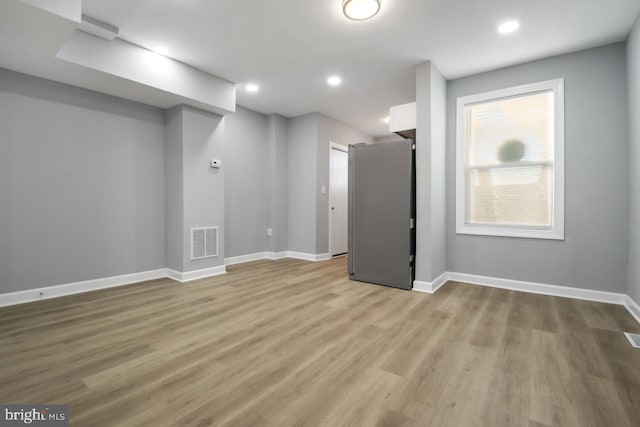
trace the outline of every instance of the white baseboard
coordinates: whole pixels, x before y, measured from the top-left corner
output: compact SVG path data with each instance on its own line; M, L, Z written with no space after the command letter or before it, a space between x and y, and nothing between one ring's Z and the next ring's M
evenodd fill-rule
M319 254L315 255L315 261L323 261L330 260L331 258L331 254L329 253L325 253L323 254Z
M155 270L71 283L0 294L0 307L14 305L86 292L131 284L156 279L169 278L182 283L226 273L226 265L230 265L264 259L275 260L285 258L293 258L311 261L322 261L330 259L330 254L311 254L286 251L282 252L263 252L233 257L225 258L225 265L198 270L185 272L180 272L172 269L164 268Z
M173 279L182 283L209 277L215 276L226 273L226 269L225 265L221 265L223 266L218 266L209 268L185 272L180 272L171 269L167 269L166 277Z
M297 259L309 261L315 261L313 262L329 260L331 258L329 253L319 254L311 254L289 251L287 251L287 257Z
M429 282L414 280L412 290L414 291L426 293L433 293L432 282Z
M553 285L452 272L445 272L432 282L414 281L412 290L427 293L434 293L448 281L456 281L471 284L532 293L623 305L640 324L640 305L625 294ZM180 282L185 282L214 276L226 273L226 267L223 265L215 267L182 273L174 270L165 268L142 272L39 288L22 291L0 294L0 307L14 305L41 300L76 294L163 278L167 277ZM267 252L239 256L225 259L225 264L229 265L261 259L280 259L288 257L310 261L321 261L330 259L330 254L308 254L288 251L279 253Z
M59 285L44 287L22 291L0 294L0 307L14 305L41 300L88 292L108 288L122 286L145 281L159 279L167 277L167 270L164 268L155 270L90 280Z
M226 273L225 265L216 267L182 273L171 269L163 268L155 270L96 279L52 286L43 287L15 292L0 294L0 307L20 304L70 295L77 294L115 287L123 286L146 281L165 278L169 278L180 282L184 282L213 276Z
M434 280L431 282L429 282L414 280L413 285L413 290L418 292L429 293L434 293L443 285L447 282L448 278L448 272L444 272Z
M288 251L287 252L287 257L297 259L309 261L316 261L315 257L317 257L313 254L309 254L296 252Z
M449 272L445 272L432 282L414 281L413 291L428 293L434 293L443 285L448 281L452 281L497 288L531 293L554 296L621 305L624 305L631 315L640 323L640 305L634 301L626 294L594 290L522 281L461 273Z
M582 300L617 304L622 305L625 300L626 294L594 290L530 282L460 273L448 272L448 280L503 289L513 290L545 295L564 297Z
M227 258L224 259L225 265L231 265L265 259L272 260L276 260L286 258L291 258L309 261L322 261L330 259L330 254L311 254L287 251L281 252L261 252L250 254Z
M624 303L625 307L634 318L640 323L640 305L633 300L629 295L626 295L625 301Z
M237 264L254 261L258 260L269 259L269 252L260 252L256 253L238 256L226 258L224 258L224 265L232 265Z
M287 251L282 251L284 252L266 252L266 258L272 260L276 260L280 259L287 258Z

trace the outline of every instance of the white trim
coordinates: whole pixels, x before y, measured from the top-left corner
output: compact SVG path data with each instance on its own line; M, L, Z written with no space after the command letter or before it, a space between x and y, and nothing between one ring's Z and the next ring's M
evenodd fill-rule
M334 141L329 141L330 147L330 149L336 149L343 152L348 153L348 147L345 145L333 142Z
M268 252L260 252L258 253L250 254L232 257L224 258L224 265L232 265L259 260L268 259Z
M436 291L450 280L449 277L448 272L444 272L433 281L432 284L433 292L437 292Z
M14 305L47 299L88 292L103 289L127 285L135 283L164 278L168 275L165 268L155 270L96 279L33 289L2 294L0 294L0 307Z
M328 208L328 239L329 253L332 254L333 252L332 243L332 236L333 216L331 206L332 205L331 201L331 150L333 149L344 152L348 155L349 150L347 146L331 141L329 141L329 183L327 192Z
M463 273L445 272L432 282L414 281L413 286L414 291L426 293L434 293L445 284L450 281L454 281L469 284L531 293L545 295L554 296L620 305L623 305L632 316L640 323L640 305L633 300L630 296L622 293L618 293L563 286L554 285L484 276Z
M457 99L456 124L456 234L463 234L544 239L564 240L564 204L565 177L564 138L565 134L564 121L564 78L557 79L461 97ZM552 228L520 227L515 227L484 225L465 224L465 209L466 191L464 147L465 121L464 109L467 105L546 91L554 91L554 133L553 201Z
M425 293L433 293L432 286L431 282L429 282L414 280L412 290L415 291Z
M331 257L329 253L319 254L310 254L297 252L287 251L287 257L297 259L316 262L321 261L329 260Z
M628 332L624 332L625 337L627 338L630 344L633 348L640 348L640 344L639 346L638 343L635 342L633 336L638 336L637 334L633 334Z
M225 265L231 265L254 261L267 259L270 260L276 260L286 258L290 258L303 260L316 262L319 261L324 261L331 258L329 253L321 254L311 254L287 251L281 252L262 252L227 258L225 258Z
M633 317L640 323L640 305L629 296L624 294L545 284L461 273L445 272L432 282L414 281L413 286L413 291L428 293L434 293L449 281L455 281L470 284L531 293L622 305L626 308ZM227 273L225 265L182 273L171 269L166 268L65 284L8 293L0 294L0 307L15 305L42 300L77 294L164 278L168 278L181 282L186 282ZM261 259L273 259L292 258L310 261L322 261L330 259L329 253L317 255L286 251L288 252L266 252L225 259L234 261L242 258L254 260ZM264 258L256 258L259 254Z
M289 252L285 251L279 252L270 252L261 252L233 257L225 258L225 265L231 265L254 261L267 259L270 260L277 260L289 257Z
M166 268L84 281L58 285L0 294L0 307L15 305L70 295L83 293L115 287L123 286L146 281L167 278L183 283L199 279L220 275L226 273L226 265L185 272L180 272L172 269ZM285 258L293 258L311 261L322 261L330 259L329 254L309 254L284 251L286 252L263 252L224 259L225 263L229 265L261 259L269 259L273 260Z
M571 298L576 299L616 304L620 305L624 304L626 294L594 290L530 282L469 274L448 272L449 280L471 284L511 290L520 291L538 294Z
M640 323L640 305L633 300L629 295L626 295L625 298L624 303L625 307L634 318Z
M226 273L226 269L225 265L185 272L181 272L171 269L167 269L167 277L182 283L191 281L210 277L215 276Z
M284 252L266 252L266 259L275 260L282 259L287 257L287 251L282 251Z
M434 293L449 280L448 272L444 272L439 276L431 282L426 282L422 281L414 280L413 285L413 290L419 292L428 293L433 294Z

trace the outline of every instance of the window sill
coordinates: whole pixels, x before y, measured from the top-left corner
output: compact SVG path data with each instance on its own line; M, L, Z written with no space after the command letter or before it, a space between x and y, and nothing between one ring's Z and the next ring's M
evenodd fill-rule
M466 225L458 225L456 229L456 234L465 235L463 234L472 235L504 237L524 238L535 239L560 240L565 239L563 230L553 229L519 228L497 227L479 225L477 226L464 224Z

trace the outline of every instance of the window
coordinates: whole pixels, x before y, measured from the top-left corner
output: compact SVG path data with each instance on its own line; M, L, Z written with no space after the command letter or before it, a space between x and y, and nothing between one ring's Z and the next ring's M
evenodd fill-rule
M564 79L560 79L458 98L457 108L456 233L501 236L553 239L564 240Z

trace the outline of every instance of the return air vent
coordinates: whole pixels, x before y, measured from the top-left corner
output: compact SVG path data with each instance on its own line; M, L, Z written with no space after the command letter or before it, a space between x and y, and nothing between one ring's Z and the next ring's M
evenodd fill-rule
M214 257L218 256L218 226L213 226L211 227L197 227L191 228L191 259L193 260Z

